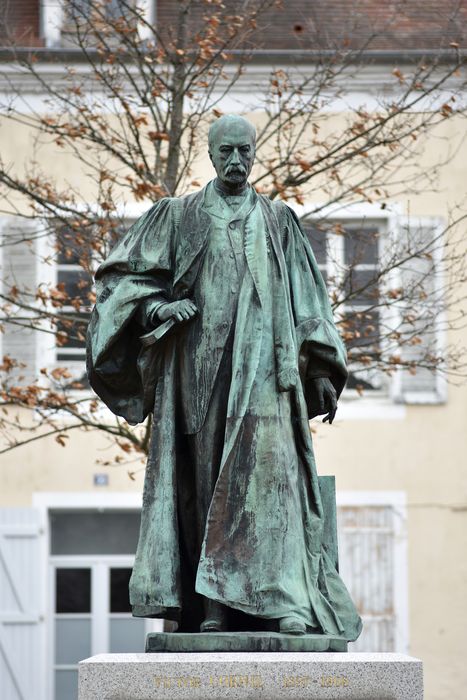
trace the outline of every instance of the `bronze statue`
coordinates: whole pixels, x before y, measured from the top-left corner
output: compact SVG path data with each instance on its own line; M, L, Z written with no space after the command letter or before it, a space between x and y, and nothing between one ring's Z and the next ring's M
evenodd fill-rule
M298 635L308 632L337 635L352 641L360 633L361 621L323 541L324 517L308 420L324 413L331 424L347 376L345 351L332 317L327 292L308 241L292 209L257 193L247 182L255 157L255 128L239 116L223 116L212 124L209 134L209 154L218 176L201 190L181 198L162 198L131 227L96 273L97 301L89 327L88 370L91 385L112 411L134 425L153 412L154 424L145 482L140 537L129 590L134 616L176 619L180 631L273 630Z

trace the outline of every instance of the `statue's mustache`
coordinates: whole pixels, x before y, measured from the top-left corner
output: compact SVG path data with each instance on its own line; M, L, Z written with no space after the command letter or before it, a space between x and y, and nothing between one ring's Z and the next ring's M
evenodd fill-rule
M225 168L225 174L237 173L242 174L246 174L246 169L244 166L240 165L230 165Z

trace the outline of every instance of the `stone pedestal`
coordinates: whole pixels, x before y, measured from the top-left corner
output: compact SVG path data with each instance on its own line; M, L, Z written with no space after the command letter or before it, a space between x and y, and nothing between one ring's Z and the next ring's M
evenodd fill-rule
M265 700L285 699L304 700L423 700L423 673L421 660L398 654L278 652L274 653L199 653L101 654L81 662L79 666L79 700L154 700L158 699L177 700L244 700L248 699Z

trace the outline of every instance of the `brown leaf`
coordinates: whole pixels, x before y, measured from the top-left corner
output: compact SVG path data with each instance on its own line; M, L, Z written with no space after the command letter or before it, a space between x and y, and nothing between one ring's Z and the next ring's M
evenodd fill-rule
M122 442L117 440L117 444L123 451L127 453L131 452L132 448L130 444L125 442Z
M149 139L153 141L170 141L170 138L168 134L164 132L156 131L149 131L148 134Z
M65 434L59 434L55 437L55 441L63 447L67 446L65 440L69 438L69 436Z
M68 369L64 367L55 367L51 372L52 377L56 380L62 379L68 379L72 377L72 376Z

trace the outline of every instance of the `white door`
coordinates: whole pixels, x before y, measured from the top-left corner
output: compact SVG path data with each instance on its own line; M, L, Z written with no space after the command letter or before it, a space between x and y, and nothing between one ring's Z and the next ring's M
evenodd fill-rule
M2 700L28 700L35 698L42 700L46 697L45 680L45 616L43 596L43 577L41 567L41 550L43 534L41 530L38 510L30 508L2 508L0 512L0 683Z

